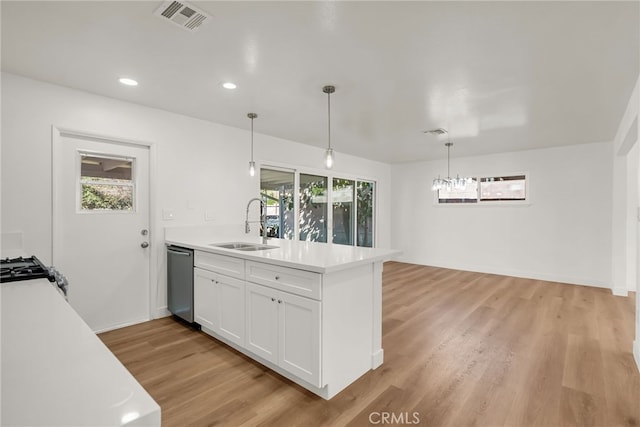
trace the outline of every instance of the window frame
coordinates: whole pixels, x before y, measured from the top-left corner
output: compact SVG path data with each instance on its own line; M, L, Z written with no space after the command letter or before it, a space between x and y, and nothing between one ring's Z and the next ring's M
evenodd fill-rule
M378 180L372 177L347 173L337 172L333 170L311 168L270 161L266 162L256 161L256 168L258 171L256 183L258 189L258 193L261 194L261 179L262 169L268 169L286 172L292 172L294 175L294 211L296 216L294 222L294 241L300 241L299 219L298 215L300 210L299 201L300 174L321 176L327 178L328 185L327 204L327 244L333 244L333 178L340 179L353 180L356 188L359 182L364 182L373 183L372 206L372 248L376 248L378 228L377 226L378 208L377 198L378 194ZM351 246L357 248L361 247L366 248L366 246L357 246L357 237L354 230L354 245L337 244L341 246ZM357 224L357 207L355 207L354 219ZM358 204L354 199L354 205Z
M106 214L127 215L137 213L137 205L138 201L136 180L137 182L137 167L135 158L127 156L123 156L88 150L76 150L76 214ZM132 206L130 210L116 209L84 209L82 206L83 193L82 188L83 184L110 185L126 187L131 187L132 201ZM83 180L82 171L82 161L84 157L89 157L118 160L125 160L131 162L131 184L127 184L115 181L99 181L91 182L91 179Z
M440 207L458 207L463 206L467 207L490 206L529 206L532 204L531 191L531 181L529 172L516 172L512 173L494 173L476 174L471 177L477 181L477 197L476 202L468 202L440 203L438 191L433 191L433 205ZM485 178L512 177L515 176L524 176L525 186L525 200L481 200L481 180Z

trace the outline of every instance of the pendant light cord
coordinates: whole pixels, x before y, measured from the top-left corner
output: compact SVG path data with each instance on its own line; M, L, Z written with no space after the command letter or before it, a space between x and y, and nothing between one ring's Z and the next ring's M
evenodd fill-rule
M254 119L258 117L259 116L255 113L249 113L248 112L247 117L251 119L251 162L253 162L254 158Z
M331 92L329 91L327 92L328 98L328 148L331 149L331 119L330 98Z
M254 153L254 141L253 143L254 137L254 131L253 126L254 118L252 115L251 120L251 160L253 163Z
M447 145L447 178L450 179L450 149L452 144L449 139L449 142L445 145Z

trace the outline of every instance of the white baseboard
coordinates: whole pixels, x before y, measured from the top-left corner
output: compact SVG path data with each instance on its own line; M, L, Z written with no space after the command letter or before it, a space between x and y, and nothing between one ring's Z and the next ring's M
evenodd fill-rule
M612 294L616 296L620 296L627 297L628 295L628 289L624 288L612 288Z
M372 355L372 365L371 369L375 369L382 365L384 358L384 351L383 349L379 349L374 353Z
M126 327L145 322L151 320L149 319L145 317L146 318L141 318L118 324L109 326L105 328L94 330L94 333L97 334Z
M396 261L443 268L482 273L516 277L538 280L587 286L609 289L611 289L611 284L605 281L593 278L568 275L555 274L551 274L539 271L535 272L506 268L490 267L468 263L453 263L447 260L436 260L414 259L403 257L399 257Z
M640 341L636 340L634 340L633 347L633 353L637 369L640 373Z
M161 307L157 308L153 314L153 319L157 319L165 317L171 316L171 311L170 313L168 309L165 305L165 307Z

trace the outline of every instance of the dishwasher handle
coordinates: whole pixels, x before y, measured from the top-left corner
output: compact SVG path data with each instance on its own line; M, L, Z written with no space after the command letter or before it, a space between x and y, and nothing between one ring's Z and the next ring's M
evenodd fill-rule
M171 253L176 255L187 256L191 256L191 253L189 252L185 252L177 251L173 249L169 248L167 248L167 251Z

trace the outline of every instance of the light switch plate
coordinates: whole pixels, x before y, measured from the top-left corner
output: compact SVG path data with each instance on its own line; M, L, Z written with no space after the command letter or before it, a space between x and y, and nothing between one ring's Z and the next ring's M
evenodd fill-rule
M215 221L215 216L216 218L215 211L210 209L206 209L205 212L205 221Z

